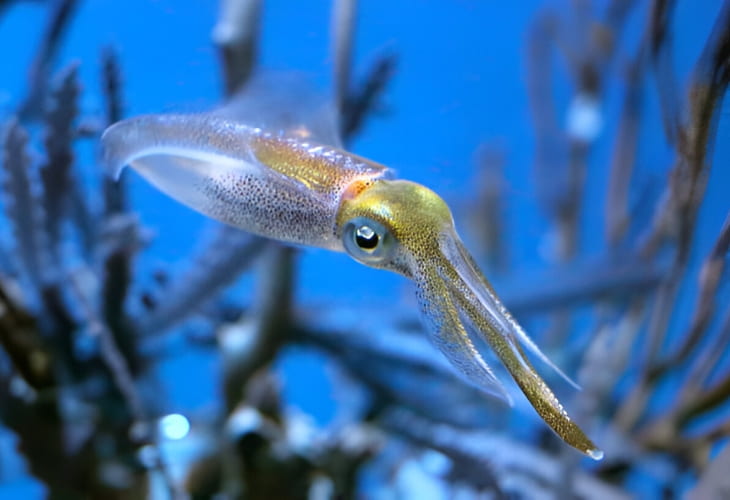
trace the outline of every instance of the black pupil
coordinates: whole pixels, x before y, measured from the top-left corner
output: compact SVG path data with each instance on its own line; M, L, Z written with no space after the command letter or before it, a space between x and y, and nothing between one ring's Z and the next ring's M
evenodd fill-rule
M372 250L376 248L379 242L379 237L377 233L371 228L367 226L362 226L358 228L355 234L355 239L356 243L361 249L368 250Z

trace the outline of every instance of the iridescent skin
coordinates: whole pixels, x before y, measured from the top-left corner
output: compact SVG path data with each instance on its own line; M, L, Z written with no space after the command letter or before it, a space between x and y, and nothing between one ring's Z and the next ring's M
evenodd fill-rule
M256 234L285 242L345 252L362 264L399 273L415 282L420 308L437 347L469 381L486 391L510 401L509 396L482 357L479 350L488 345L500 359L540 416L564 441L596 460L603 454L570 418L524 354L524 346L554 368L503 306L457 236L449 208L441 198L426 187L404 180L394 180L386 167L317 141L335 144L334 139L287 117L285 128L278 119L275 134L260 127L269 124L254 112L253 125L240 123L240 104L235 119L224 113L189 115L147 115L120 122L107 129L102 140L102 159L114 175L127 163L168 195L202 213ZM250 110L244 101L242 112Z
M385 227L397 243L390 257L378 264L366 263L373 266L398 272L414 280L422 313L430 327L435 343L451 362L476 385L488 390L501 387L481 356L476 344L481 339L493 349L538 413L564 441L595 459L602 459L602 453L569 417L555 396L531 365L520 346L521 342L545 361L548 361L529 339L499 300L490 284L480 272L456 234L450 211L444 201L431 190L411 182L382 180L353 198L344 198L337 217L339 231L352 219L365 218L377 221Z

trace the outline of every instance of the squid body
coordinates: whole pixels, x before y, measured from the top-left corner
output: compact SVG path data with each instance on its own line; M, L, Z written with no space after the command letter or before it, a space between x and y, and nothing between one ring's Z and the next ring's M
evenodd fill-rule
M449 208L437 194L422 185L394 178L388 168L345 151L339 145L333 115L324 101L306 100L272 82L254 82L227 106L215 112L188 115L180 114L143 115L116 123L106 130L102 139L102 159L110 173L116 176L127 164L169 196L210 217L262 236L284 242L345 252L363 265L398 272L415 282L418 303L435 344L464 377L484 391L511 399L480 354L487 346L494 351L543 420L566 442L597 461L603 454L569 416L525 355L526 349L557 370L532 341L504 307L458 237Z

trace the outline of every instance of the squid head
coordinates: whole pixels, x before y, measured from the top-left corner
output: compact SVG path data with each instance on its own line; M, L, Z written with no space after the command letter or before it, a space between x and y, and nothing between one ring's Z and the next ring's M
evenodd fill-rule
M338 233L348 254L360 262L369 266L394 271L409 277L415 284L419 305L436 345L455 367L476 386L510 400L509 396L479 352L486 344L495 352L538 413L563 440L596 460L602 458L602 453L570 418L555 396L531 365L524 352L525 347L569 380L535 345L498 299L492 287L480 272L456 233L449 208L437 194L421 185L401 180L382 180L355 196L343 199L337 218Z

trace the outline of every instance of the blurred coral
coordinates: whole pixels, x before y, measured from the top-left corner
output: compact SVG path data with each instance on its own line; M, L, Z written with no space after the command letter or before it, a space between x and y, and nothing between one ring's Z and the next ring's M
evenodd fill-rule
M705 198L724 95L730 78L730 4L724 1L683 94L673 63L674 1L562 2L536 13L527 40L527 76L536 143L535 176L542 213L548 222L550 267L537 273L512 268L507 235L521 230L506 219L508 148L474 144L479 172L470 224L489 270L505 277L505 304L520 318L548 316L551 327L540 341L561 366L572 368L583 388L569 406L605 450L605 461L586 467L541 426L463 382L429 344L415 315L387 307L365 328L352 304L302 308L294 299L298 251L219 225L174 275L137 276L133 271L151 238L130 204L126 183L98 177L92 198L83 185L76 152L83 141L96 143L103 127L122 118L124 89L118 52L107 46L101 56L104 116L89 116L82 103L78 61L50 76L78 2L46 1L48 21L28 77L27 92L13 116L3 116L0 195L7 238L0 240L0 423L12 433L30 474L44 486L48 498L293 498L416 497L424 486L444 497L484 494L496 498L628 498L640 478L643 494L673 498L689 491L691 498L721 498L726 492L730 427L730 315L724 287L730 236L730 212L697 272L690 262L695 249L698 214ZM364 129L398 70L394 51L379 55L360 79L351 77L357 6L356 0L335 0L332 19L332 77L345 143ZM208 414L174 415L159 396L156 367L174 343L164 341L176 334L187 349L216 350L221 369L220 407ZM278 384L274 364L291 347L322 353L335 380L338 418L324 429L288 406ZM265 33L261 33L262 0L221 0L220 16L212 37L219 50L225 94L233 94L254 72ZM674 159L658 196L647 195L639 178L641 129L648 126L663 128ZM588 157L602 143L613 151L602 219L589 221L584 210L587 183L594 182ZM245 308L222 293L247 273L256 275L255 301ZM580 245L583 226L605 228L605 247L598 257ZM622 101L614 127L609 127L607 87L622 87ZM694 301L690 324L677 326L675 310L682 299ZM631 17L644 27L636 44L624 42ZM572 92L566 103L553 94L554 81L569 82ZM646 111L647 92L657 94L658 117ZM0 2L0 15L6 15L13 2Z

